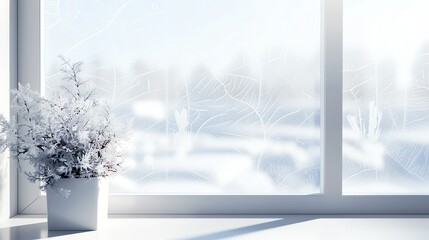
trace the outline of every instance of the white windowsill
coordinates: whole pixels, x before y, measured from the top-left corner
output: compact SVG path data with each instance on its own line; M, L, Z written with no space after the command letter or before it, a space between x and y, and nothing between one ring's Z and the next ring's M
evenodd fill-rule
M105 227L99 231L77 232L55 231L47 232L46 217L35 215L21 215L0 223L0 239L18 239L22 240L55 237L55 239L143 239L177 239L200 240L229 239L363 239L426 239L429 234L429 216L413 216L409 215L395 216L368 215L352 216L337 215L323 216L304 215L298 216L139 216L135 215L121 216L110 216L109 220Z

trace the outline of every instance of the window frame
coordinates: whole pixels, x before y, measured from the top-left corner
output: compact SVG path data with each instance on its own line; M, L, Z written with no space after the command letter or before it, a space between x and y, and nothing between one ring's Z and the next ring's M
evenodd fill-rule
M343 0L320 0L322 8L321 21L321 180L321 193L312 195L113 195L109 196L109 214L116 214L406 214L429 214L429 195L342 195L342 141L343 112L342 106L343 50L342 43L343 31L342 26ZM41 32L43 24L43 0L18 0L18 82L22 84L30 84L33 90L43 93L43 36ZM18 214L46 214L46 196L41 194L36 184L30 184L22 173L18 175Z
M2 41L0 41L0 64L0 112L9 120L14 121L13 114L9 106L12 100L11 95L9 90L18 87L17 80L17 1L2 1L0 4L0 33L2 36ZM0 180L1 184L0 191L0 201L1 205L0 210L0 221L5 220L17 214L17 164L12 155L11 155L7 151L3 152L0 152Z

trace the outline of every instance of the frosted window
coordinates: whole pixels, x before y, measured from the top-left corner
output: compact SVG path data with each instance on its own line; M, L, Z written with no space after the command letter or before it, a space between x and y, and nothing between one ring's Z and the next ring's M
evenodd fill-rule
M429 1L423 0L344 0L344 93L343 190L347 194L429 194L429 50L429 31L427 30Z
M320 0L147 0L112 1L78 0L46 0L44 4L44 53L46 94L56 89L56 80L61 77L56 56L62 54L75 61L84 60L84 76L96 81L102 96L112 100L117 115L123 119L134 118L135 133L131 144L127 147L130 151L128 171L112 180L111 193L132 194L311 194L320 192L319 74L320 68Z

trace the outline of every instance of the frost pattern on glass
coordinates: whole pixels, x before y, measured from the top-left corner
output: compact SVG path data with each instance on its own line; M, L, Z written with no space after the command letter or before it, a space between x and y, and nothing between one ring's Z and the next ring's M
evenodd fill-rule
M343 155L343 190L345 194L429 194L429 189L429 60L429 31L427 31L429 1L421 0L365 0L361 1L348 0L344 1L344 100Z
M137 194L311 194L320 192L319 74L320 68L320 0L198 0L135 0L123 1L45 0L45 45L44 50L46 89L47 95L56 88L56 79L61 78L56 57L60 53L75 61L84 60L84 74L95 81L101 94L112 102L117 115L124 119L134 118L135 135L127 148L130 152L128 169L122 176L112 179L111 192Z

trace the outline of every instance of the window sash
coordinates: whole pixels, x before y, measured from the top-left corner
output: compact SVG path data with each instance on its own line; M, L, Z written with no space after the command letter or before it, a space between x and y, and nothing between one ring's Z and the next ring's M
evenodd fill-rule
M343 73L342 66L343 57L342 52L342 0L322 0L321 37L321 70L321 194L309 195L110 195L109 200L109 213L114 214L365 214L418 214L429 213L429 195L354 195L342 196L342 77ZM44 88L42 79L43 73L43 36L41 32L43 24L43 0L18 0L18 50L18 81L22 84L30 83L33 90L42 92ZM18 181L18 212L22 214L46 214L46 196L41 194L36 184L29 183L23 174L19 174Z

